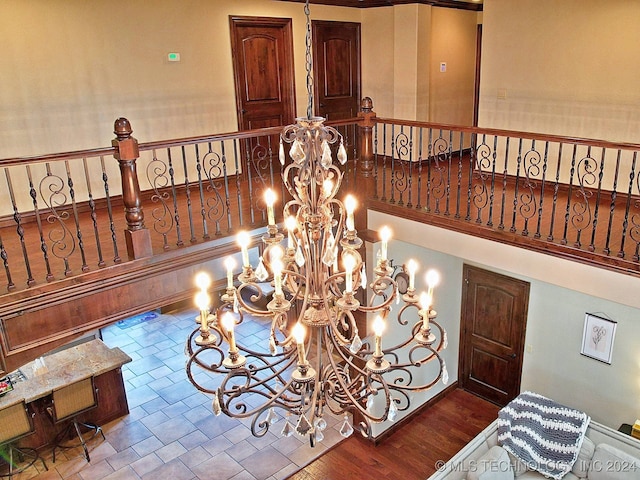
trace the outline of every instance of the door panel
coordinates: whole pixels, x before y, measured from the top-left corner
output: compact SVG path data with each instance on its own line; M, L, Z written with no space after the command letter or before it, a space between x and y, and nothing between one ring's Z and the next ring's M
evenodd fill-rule
M295 114L291 19L247 17L230 17L232 52L235 79L238 126L241 130L271 126L285 125L293 122Z
M477 268L465 265L462 302L460 365L460 383L462 387L500 405L505 405L519 393L521 375L529 291L529 283Z
M336 120L357 117L361 94L360 61L360 24L350 22L312 21L313 37L314 83L315 109L316 114L331 120Z
M230 17L231 40L235 82L238 125L239 130L246 130L285 125L293 123L295 115L295 107L292 30L291 19L281 18L241 17ZM261 189L265 188L271 183L273 155L277 155L278 135L271 135L242 141L241 150L243 159L242 174L250 177L262 185L254 190L254 198L262 198Z

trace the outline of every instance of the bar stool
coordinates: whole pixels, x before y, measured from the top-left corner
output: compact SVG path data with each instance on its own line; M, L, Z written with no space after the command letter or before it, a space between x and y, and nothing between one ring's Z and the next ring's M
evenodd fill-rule
M45 470L49 470L46 464L35 449L24 447L18 447L15 442L25 436L34 433L34 426L25 401L21 401L0 409L0 449L8 453L5 458L9 465L9 474L0 474L0 477L11 477L24 471L33 465L37 460L41 461ZM28 463L14 470L14 456L17 456L22 462L26 458L31 459Z
M89 377L57 389L53 391L51 407L46 408L55 425L71 420L67 426L55 437L52 455L52 459L55 464L55 453L57 448L74 448L81 445L83 449L85 459L90 463L90 458L85 439L82 434L80 426L93 430L92 438L99 433L105 438L100 426L92 423L84 422L78 420L79 415L96 407L97 401L93 377ZM73 434L74 430L80 441L80 444L64 444Z

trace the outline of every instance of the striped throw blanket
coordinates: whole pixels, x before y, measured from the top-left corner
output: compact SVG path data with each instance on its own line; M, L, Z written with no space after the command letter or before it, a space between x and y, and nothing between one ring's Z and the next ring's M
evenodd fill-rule
M523 392L500 411L498 417L498 443L505 449L532 469L537 471L550 478L559 479L570 471L578 456L590 418L586 413L563 406L543 396L530 392Z

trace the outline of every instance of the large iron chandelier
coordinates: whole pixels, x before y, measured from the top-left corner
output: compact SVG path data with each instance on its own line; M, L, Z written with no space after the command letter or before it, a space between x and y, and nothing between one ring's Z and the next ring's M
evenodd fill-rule
M271 189L266 192L268 227L262 239L265 248L255 270L249 259L250 235L244 231L237 235L242 254L242 271L234 281L234 260L226 259L227 286L219 307L210 313L210 276L201 273L195 278L199 289L196 300L200 312L196 320L199 325L187 339L187 376L200 391L213 395L213 412L239 418L251 418L251 432L256 437L263 436L282 415L286 418L279 428L282 434L308 436L312 446L323 439L326 410L344 418L339 432L346 437L354 432L350 416L364 437L372 436L371 424L395 419L398 411L410 409L412 393L432 388L441 378L446 384L448 375L440 351L447 346L446 332L435 320L436 312L432 307L437 272L427 272L428 291L418 295L415 286L417 262L408 261L406 293L400 294L398 284L392 277L394 269L387 254L390 231L385 226L381 230L381 244L371 282L367 285L365 262L359 252L363 244L356 231L354 219L355 199L349 195L342 201L337 197L344 174L334 161L333 151L337 145L337 160L344 166L347 156L341 133L311 115L309 7L307 2L307 85L309 93L308 115L283 129L280 138L279 160L283 166L282 181L291 198L283 207L286 238L276 225L274 212L275 194ZM271 319L268 347L260 351L236 341L234 329L245 320L245 316ZM383 344L383 332L394 302L404 301L395 316L399 328L405 328L407 338L392 346ZM359 316L372 319L373 341L361 340L356 321ZM255 305L266 296L265 281L274 289L264 309ZM436 368L422 368L429 362ZM290 145L287 158L285 144ZM211 374L201 374L200 368Z

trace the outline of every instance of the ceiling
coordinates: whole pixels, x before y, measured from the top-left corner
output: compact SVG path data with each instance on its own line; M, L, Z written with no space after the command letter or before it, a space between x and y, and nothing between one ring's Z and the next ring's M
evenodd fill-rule
M367 8L389 6L405 4L413 4L417 3L442 7L463 9L477 11L482 11L483 7L483 0L310 0L310 3L358 8ZM281 0L284 1L291 1L303 3L306 0Z

